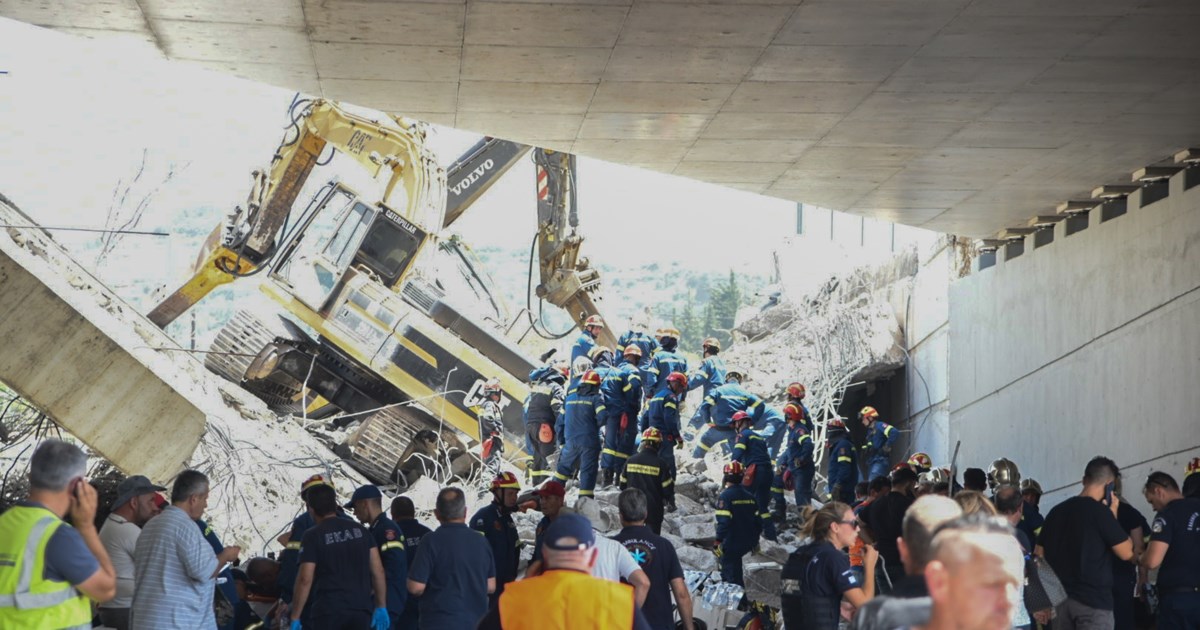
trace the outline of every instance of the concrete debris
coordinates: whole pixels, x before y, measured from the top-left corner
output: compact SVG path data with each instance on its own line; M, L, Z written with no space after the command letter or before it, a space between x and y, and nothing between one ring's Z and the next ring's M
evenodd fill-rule
M685 569L689 569L707 572L712 571L716 571L718 567L715 554L711 549L706 550L701 548L685 544L676 547L676 552L682 565Z
M781 604L780 600L781 584L780 578L782 569L782 565L768 561L754 561L756 557L752 556L743 566L746 595L752 600L765 603L775 608L779 608Z

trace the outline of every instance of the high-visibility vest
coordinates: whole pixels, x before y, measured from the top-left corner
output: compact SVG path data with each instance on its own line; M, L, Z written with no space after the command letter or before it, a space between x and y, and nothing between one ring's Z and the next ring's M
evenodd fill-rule
M509 583L499 599L501 626L506 630L543 630L547 628L569 628L573 630L613 630L633 627L635 602L632 586L593 577L585 573L569 570L551 570L539 576Z
M44 561L46 546L53 535L64 522L49 510L39 507L13 506L0 516L0 628L19 628L31 630L74 628L90 628L92 615L89 600L68 583L48 580L44 576Z

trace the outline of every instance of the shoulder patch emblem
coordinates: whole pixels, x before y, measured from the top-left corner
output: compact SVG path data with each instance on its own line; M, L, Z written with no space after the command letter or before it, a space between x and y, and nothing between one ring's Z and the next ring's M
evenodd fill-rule
M388 528L385 532L385 538L390 541L397 539L395 530L389 529Z
M1153 533L1161 533L1165 527L1166 524L1163 518L1159 517L1154 520L1151 527Z

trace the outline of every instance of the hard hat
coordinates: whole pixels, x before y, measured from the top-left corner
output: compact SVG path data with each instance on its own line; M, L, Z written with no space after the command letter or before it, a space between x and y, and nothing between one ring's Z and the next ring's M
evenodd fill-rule
M599 374L593 370L589 370L582 375L581 380L581 384L600 385L601 383L601 378Z
M793 382L788 385L786 389L786 394L792 398L802 398L806 393L806 387L802 384L798 382Z
M745 380L746 374L745 370L740 367L734 367L732 366L727 368L726 373L726 381L730 378L736 378L740 381Z
M572 362L572 373L576 374L580 374L591 369L593 364L591 360L585 356L579 356Z
M803 411L801 407L794 403L790 403L784 406L783 411L786 420L803 420Z
M846 430L845 424L843 420L839 418L835 418L827 421L827 429Z
M1200 472L1200 457L1197 457L1190 460L1185 469L1184 479L1186 479L1192 475Z
M333 485L325 475L321 474L314 474L306 479L301 485L300 495L303 497L306 491L315 486L322 485L333 487Z
M498 378L488 378L482 386L482 390L485 395L495 393L499 393L501 390L501 385Z
M703 340L702 347L711 347L716 350L720 350L721 346L719 340L712 337L710 337Z
M889 474L894 473L902 469L908 468L908 469L912 470L913 468L910 464L906 462L901 462L903 463L896 464L891 470Z
M650 427L645 430L642 434L642 441L662 441L662 433L658 428Z
M1018 485L1021 479L1020 473L1016 464L1005 458L1000 458L992 462L987 474L988 486L993 489L999 485Z
M1038 482L1031 478L1021 480L1019 486L1022 493L1028 492L1032 492L1040 496L1043 494L1043 490Z
M496 476L491 482L490 487L491 491L510 488L520 490L520 483L517 477L511 472L505 471Z
M925 453L921 452L917 452L910 457L907 464L922 471L928 471L932 466L931 458Z
M677 339L680 337L680 333L677 329L670 327L665 327L660 330L660 338L672 338Z
M604 353L609 353L611 357L611 349L605 346L601 345L596 345L589 350L588 354L588 358L592 360L593 363L597 362L597 358Z
M722 472L726 475L740 475L744 474L744 468L740 461L732 461L725 465Z
M732 423L736 425L744 421L751 421L750 415L744 411L738 411L733 414L731 418Z
M643 356L642 351L638 345L634 344L628 344L623 351L623 356L633 356L639 358Z
M604 321L600 316L596 315L591 315L586 319L584 323L584 327L594 326L604 328Z
M678 384L682 385L686 387L687 383L687 376L682 373L678 372L673 372L667 376L666 382L669 384Z
M878 411L873 407L869 406L864 406L858 415L862 419L870 419L877 418L879 415Z

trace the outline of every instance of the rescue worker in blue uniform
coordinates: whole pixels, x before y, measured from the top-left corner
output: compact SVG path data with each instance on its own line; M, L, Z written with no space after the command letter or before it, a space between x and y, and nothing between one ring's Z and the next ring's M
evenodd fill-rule
M490 484L493 502L477 511L470 520L470 527L483 534L491 548L495 565L496 590L489 597L489 606L494 606L507 583L514 581L517 577L522 543L511 515L516 510L517 498L520 491L520 483L514 474L506 471L495 477Z
M775 407L764 403L760 406L761 412L753 426L754 430L760 434L766 441L769 454L773 457L777 457L781 450L781 445L787 433L786 421L783 413Z
M523 419L526 430L525 441L526 451L530 456L530 463L527 470L533 485L539 485L553 476L549 461L558 448L554 429L563 413L565 394L564 385L566 381L564 374L554 366L544 366L529 373L530 389L523 405Z
M842 419L832 419L827 426L827 442L830 453L827 473L829 492L833 501L840 501L852 506L855 498L854 491L859 475L854 445Z
M867 429L866 442L862 445L862 449L865 453L868 467L867 481L887 475L890 467L890 453L899 435L898 431L892 426L878 419L879 415L875 408L867 406L860 411L859 417L863 425Z
M602 375L601 390L602 400L605 408L603 416L605 430L601 466L604 472L604 486L613 486L627 459L633 454L637 431L637 419L641 409L642 397L641 374L636 366L640 348L631 344L624 349L623 355L627 360L615 367L610 368Z
M806 396L806 388L802 383L796 382L792 382L786 388L785 393L788 404L794 404L802 411L802 422L809 435L813 435L816 431L809 410L803 402Z
M382 507L383 494L375 485L364 485L356 489L349 501L343 507L352 510L356 518L369 529L378 550L385 577L387 596L387 611L391 628L399 628L400 621L405 609L408 596L407 588L408 556L403 532L395 522L387 516Z
M689 369L685 358L676 352L678 340L680 334L678 330L668 327L660 330L659 343L661 348L655 352L643 376L643 387L645 396L650 397L654 395L664 386L667 376L676 372L686 374Z
M741 463L735 461L725 465L723 478L724 488L717 500L715 513L716 521L716 547L722 580L727 583L732 583L744 586L743 571L743 557L758 545L762 524L756 499L743 485L743 468Z
M662 437L662 444L658 452L662 464L669 472L673 484L677 477L677 473L674 450L683 444L679 420L679 405L687 387L687 378L683 373L675 372L667 376L665 386L652 397L647 405L646 424L638 427L643 431L648 428L658 429ZM674 512L676 508L674 498L670 497L665 507L668 512Z
M1041 486L1036 480L1031 478L1020 480L1020 488L1023 500L1021 521L1017 524L1017 528L1026 533L1030 540L1036 540L1040 532L1045 519L1039 509L1040 499L1043 493Z
M748 415L740 411L735 417L734 424L737 431L737 435L731 459L742 464L745 483L757 502L760 517L762 521L762 535L766 540L776 541L776 528L770 512L771 490L773 475L773 465L767 450L766 440L751 428L752 423Z
M478 406L479 433L481 441L481 459L486 470L494 474L499 473L501 455L504 449L503 438L502 409L499 402L503 399L500 381L496 378L490 378L483 384L481 391L484 399Z
M708 422L708 428L702 436L699 444L694 448L693 457L701 458L716 445L724 443L723 450L728 453L731 446L727 443L736 436L731 421L736 412L745 412L756 422L761 418L764 411L762 399L744 389L740 384L745 374L741 369L732 367L727 370L726 383L714 389L710 395L706 397L693 421ZM699 428L699 425L693 424L691 428Z
M812 436L807 430L802 410L796 403L788 403L784 408L784 414L788 424L786 448L779 460L778 472L780 477L773 481L773 493L778 488L776 496L776 518L781 521L786 515L786 502L783 497L783 491L790 489L794 490L796 504L801 510L812 503L812 484L815 473L814 455L815 448Z
M308 529L315 526L316 521L306 508L293 520L290 533L281 536L276 540L285 547L279 557L280 566L278 584L280 585L281 599L288 605L292 603L293 588L299 569L299 553L303 536ZM301 484L300 496L303 501L309 489L318 485L326 485L333 487L328 478L320 473L311 476ZM338 517L353 521L351 517L339 509Z
M702 346L703 359L698 368L692 372L689 378L689 391L702 387L702 394L707 398L711 391L725 382L726 368L722 359L718 356L720 351L720 342L715 338L708 338L703 341Z
M622 357L618 365L628 362L643 370L648 368L654 353L659 347L658 341L644 330L639 328L635 328L628 331L619 338L618 343L620 347L628 349L630 345L637 346L639 353L635 361L628 353Z
M216 590L228 603L233 614L223 619L223 615L218 614L218 630L235 630L237 618L236 613L240 599L237 594L235 579L231 569L227 568L217 576L226 580L222 583L217 585ZM204 537L218 556L224 551L225 547L212 527L202 519L196 519L196 523L200 529ZM220 607L217 612L221 612Z
M656 534L660 534L666 506L675 504L674 481L671 477L670 472L662 463L659 453L660 449L671 450L673 445L663 443L662 434L658 429L651 427L643 432L639 452L628 459L620 477L620 489L637 488L647 496L647 514L645 522Z
M588 357L591 350L596 344L596 340L604 326L603 320L598 315L592 315L585 320L582 331L576 341L571 350L570 360L573 368L576 360L580 357ZM576 379L580 374L573 371L571 376Z
M565 403L565 427L566 443L560 456L554 476L566 485L577 465L579 470L579 494L580 498L594 496L601 447L599 434L600 418L605 409L600 392L601 378L593 369L582 374L578 388L567 395Z

